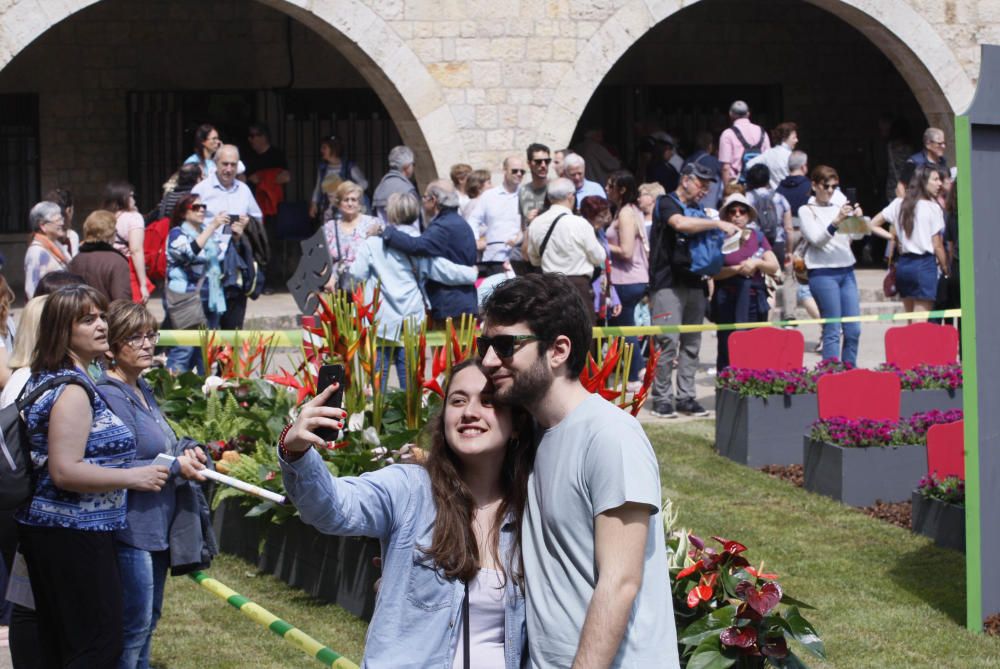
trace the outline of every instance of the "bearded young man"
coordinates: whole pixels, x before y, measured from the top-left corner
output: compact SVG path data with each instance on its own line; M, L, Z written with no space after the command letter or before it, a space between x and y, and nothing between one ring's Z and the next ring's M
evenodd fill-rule
M676 668L679 664L662 522L659 465L642 428L632 416L584 388L579 380L591 341L589 309L571 282L560 274L519 276L498 286L484 306L484 333L477 342L482 365L494 383L496 400L521 406L532 414L542 433L528 487L528 500L522 526L530 667L563 667Z

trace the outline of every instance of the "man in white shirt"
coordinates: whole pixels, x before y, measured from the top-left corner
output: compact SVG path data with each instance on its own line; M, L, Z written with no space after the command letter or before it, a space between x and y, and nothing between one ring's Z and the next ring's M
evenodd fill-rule
M543 273L559 273L567 276L583 297L587 304L593 306L594 300L592 277L594 267L604 264L606 255L603 247L595 235L593 227L583 218L572 214L576 196L576 188L570 179L558 178L549 183L547 191L550 204L549 210L535 218L528 229L527 254L532 265L540 266Z
M783 179L789 175L789 159L798 142L797 124L793 122L783 122L774 128L772 135L777 144L757 157L748 162L748 167L752 167L757 164L764 164L768 167L770 174L770 190L776 190Z
M503 262L521 260L520 245L522 241L522 230L518 191L526 170L523 159L516 156L509 156L503 162L504 178L501 185L482 194L479 204L469 215L468 223L475 230L479 230L485 239L485 247L482 258L483 276L504 272Z
M585 178L586 162L582 157L576 154L570 154L565 157L564 164L565 177L571 180L575 188L575 206L578 208L584 197L591 195L596 195L606 199L606 194L602 185Z
M240 163L238 148L232 145L222 145L215 154L216 171L209 177L195 185L191 193L197 195L206 206L206 220L211 220L218 214L227 214L230 222L214 233L220 245L220 251L225 254L230 244L236 245L244 259L253 262L252 250L246 255L250 245L244 234L252 224L250 218L256 219L258 225L263 220L263 215L249 187L243 182L236 179L237 170ZM241 286L226 290L226 310L222 317L221 324L222 329L242 329L245 317L247 297ZM223 276L223 286L239 283L240 278Z

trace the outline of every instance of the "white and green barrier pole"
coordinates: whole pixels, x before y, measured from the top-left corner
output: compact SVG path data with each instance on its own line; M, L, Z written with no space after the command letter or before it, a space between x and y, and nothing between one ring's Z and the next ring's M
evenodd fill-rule
M326 666L338 669L358 669L357 665L287 622L279 618L260 606L216 580L207 576L201 570L188 575L191 579L213 594L222 599L256 623L270 630L290 644Z
M937 311L862 315L849 317L737 323L719 325L711 323L684 325L668 325L613 327L593 327L594 338L621 336L641 336L661 334L736 330L769 327L820 325L828 323L914 321L943 318L959 318L963 315L961 309L950 309ZM302 330L251 331L217 330L213 332L217 344L233 343L237 338L245 342L248 335L259 335L265 338L272 337L272 346L283 348L299 348L302 341ZM202 342L199 330L165 330L160 333L159 346L200 346ZM444 331L428 331L427 344L433 346L443 345L445 341Z

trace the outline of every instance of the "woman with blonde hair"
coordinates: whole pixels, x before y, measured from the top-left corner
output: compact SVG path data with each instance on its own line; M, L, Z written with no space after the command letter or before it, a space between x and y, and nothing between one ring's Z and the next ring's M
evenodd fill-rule
M653 181L652 183L643 183L638 186L638 197L636 203L643 215L644 229L648 240L651 229L654 207L658 197L666 194L662 185Z
M337 188L334 195L333 205L339 209L339 216L325 223L323 227L331 260L334 268L326 287L327 291L339 290L352 291L355 283L350 273L351 266L355 259L357 250L364 242L371 230L379 226L378 219L363 212L364 192L359 185L351 181L344 181Z
M27 382L31 375L30 363L37 342L39 325L43 308L49 295L44 295L30 299L22 311L19 319L13 344L6 363L10 375L0 394L0 408L6 407L14 402Z
M97 289L109 301L121 299L131 299L129 264L112 245L116 232L116 221L115 214L106 210L96 210L89 215L83 225L84 241L78 254L70 261L69 271L81 276L87 284Z
M9 286L4 276L0 273L0 389L6 385L10 376L9 357L13 351L16 329L13 318L10 313L15 297L14 292Z

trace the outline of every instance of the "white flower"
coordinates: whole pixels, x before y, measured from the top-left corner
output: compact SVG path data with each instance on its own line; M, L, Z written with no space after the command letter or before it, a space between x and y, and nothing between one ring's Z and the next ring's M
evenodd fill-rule
M349 416L347 426L347 431L361 431L364 427L364 420L365 416L364 412L359 412Z
M363 430L362 437L363 442L373 447L380 447L380 440L377 432L373 426L369 426Z
M203 394L207 396L213 391L225 385L225 380L219 376L213 375L206 378L202 388Z

